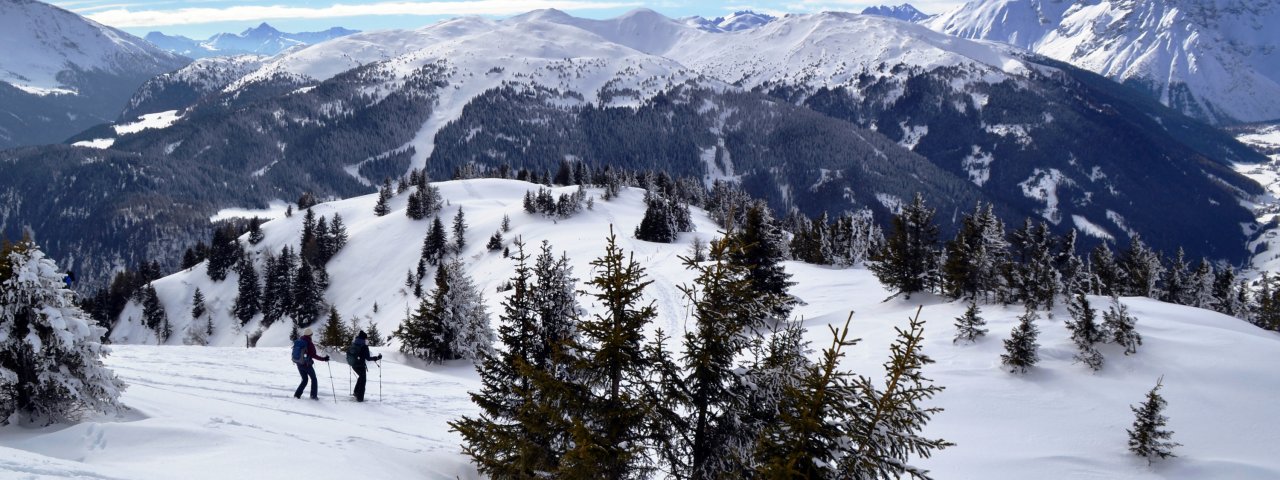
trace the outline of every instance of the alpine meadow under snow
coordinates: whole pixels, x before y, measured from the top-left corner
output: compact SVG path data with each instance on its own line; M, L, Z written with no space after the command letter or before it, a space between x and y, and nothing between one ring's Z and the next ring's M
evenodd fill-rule
M1276 434L1269 407L1280 378L1271 366L1280 360L1280 337L1237 319L1204 310L1133 297L1120 299L1136 317L1143 343L1132 356L1113 344L1098 347L1108 363L1098 373L1072 360L1076 350L1065 322L1071 318L1063 304L1039 315L1040 362L1023 375L1010 374L1000 361L1001 343L1022 313L1022 307L979 304L990 333L973 343L953 343L954 321L968 305L925 294L894 298L865 267L842 269L786 261L800 303L792 314L806 326L804 337L814 351L831 343L828 325L840 326L852 310L852 335L862 340L847 350L840 366L879 379L890 342L920 305L925 322L923 352L935 360L923 373L945 389L927 404L942 408L922 433L956 443L926 459L911 460L937 478L1274 478L1280 474L1280 460L1269 452ZM140 306L129 306L111 335L116 344L106 362L128 386L120 401L130 409L121 416L94 415L80 423L33 430L11 425L0 429L0 469L21 478L74 477L149 479L360 475L375 478L477 478L447 422L478 412L466 393L480 387L469 360L432 365L396 353L396 343L373 350L389 357L372 375L367 404L347 400L347 368L340 362L318 366L322 393L320 402L290 397L298 376L286 358L290 321L276 322L253 348L245 349L245 335L256 328L260 316L241 329L231 310L237 281L234 271L221 283L209 280L205 263L154 282L175 333L160 347L152 333L139 325ZM643 191L631 189L606 202L591 188L593 207L563 220L525 213L521 199L540 185L510 180L467 180L436 183L448 204L439 214L447 219L461 206L469 226L461 258L492 312L502 312L498 287L511 277L512 261L485 247L485 239L510 217L507 245L518 236L534 251L543 240L570 259L574 275L584 281L595 275L588 263L603 254L610 225L619 236L619 245L643 265L653 283L643 290L659 314L646 335L659 328L676 338L692 325L688 303L677 288L695 277L680 261L695 236L705 241L718 237L714 223L700 209L692 211L696 230L667 245L636 240L629 233L644 217ZM407 194L393 198L389 215L374 215L377 194L315 205L317 217L341 214L350 235L347 245L329 262L330 285L323 298L344 315L392 332L418 301L406 287L402 273L415 266L431 219L413 220L404 215ZM1176 458L1151 465L1125 451L1132 410L1162 375L1170 429L1175 430ZM253 255L299 243L303 214L263 223L264 241L248 248ZM212 347L181 346L196 289L202 291L213 325ZM1107 310L1109 297L1088 297L1096 309ZM580 297L586 313L599 313L600 306ZM555 193L570 193L577 187L561 187Z

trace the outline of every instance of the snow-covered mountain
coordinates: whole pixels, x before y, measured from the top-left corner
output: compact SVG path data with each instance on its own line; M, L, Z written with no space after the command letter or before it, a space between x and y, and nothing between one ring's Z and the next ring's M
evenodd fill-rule
M165 128L98 128L71 139L76 145L110 146L111 151L63 149L11 153L0 171L27 171L26 163L39 161L55 184L81 170L187 169L217 178L193 197L185 181L164 181L144 193L142 182L93 185L87 189L134 200L84 206L98 214L54 223L61 211L26 203L0 215L0 224L32 224L37 231L90 229L114 238L85 245L69 238L54 255L72 262L137 261L145 248L179 254L172 239L142 241L109 219L137 216L135 201L149 206L156 195L175 197L193 210L262 205L309 191L322 197L364 194L381 178L400 176L411 167L426 167L434 178L451 178L457 171L552 171L565 159L581 160L597 168L655 169L677 176L732 180L780 210L797 209L809 215L870 207L881 219L917 191L946 212L968 209L978 200L993 202L1007 221L1042 218L1061 232L1074 227L1091 233L1081 242L1124 241L1135 233L1163 251L1185 246L1194 256L1238 260L1246 256L1242 226L1255 220L1239 201L1262 190L1227 166L1234 162L1258 163L1265 158L1226 135L1085 71L997 44L964 40L891 18L841 13L790 15L753 29L714 34L641 8L613 19L590 20L547 9L501 20L465 16L416 29L357 33L263 60L237 60L216 76L200 77L204 64L156 80L139 93L123 123L152 125L136 118L147 115L176 120ZM64 197L56 190L26 183L4 186L11 195ZM201 226L167 224L171 236L192 235ZM1183 213L1173 219L1146 206L1169 205Z
M768 14L758 13L750 10L736 11L733 14L709 19L701 16L693 16L680 19L684 23L704 31L716 33L740 31L759 27L772 21L777 18Z
M917 22L925 20L932 16L922 12L907 2L897 6L887 5L883 5L867 7L862 10L860 14L867 15L873 15L887 17L910 22Z
M138 38L118 30L102 25L60 8L33 0L0 0L0 44L6 49L0 57L0 148L24 145L59 142L92 125L113 119L136 88L152 76L181 67L190 60L159 49Z
M1078 1L1056 0L976 0L923 22L931 28L961 37L1005 42L1084 68L1145 91L1164 104L1215 125L1280 119L1280 38L1274 26L1280 24L1280 2L1272 0L1098 0Z
M240 55L246 54L271 56L292 48L313 44L360 32L340 27L333 27L324 31L289 33L279 31L265 22L256 27L247 29L239 33L221 33L213 35L204 40L197 40L178 35L169 35L159 32L150 32L144 37L147 41L163 49L192 58Z
M1025 375L1011 375L1000 365L1002 343L1023 312L1022 306L981 305L991 333L973 344L953 343L953 321L967 306L925 294L883 301L889 294L864 267L842 269L787 262L784 267L796 283L789 291L803 301L793 314L807 327L805 338L816 349L831 343L827 325L840 325L851 310L860 342L848 349L842 367L878 379L894 333L920 304L926 324L923 352L938 362L924 368L924 375L947 389L929 403L941 408L923 432L957 444L916 463L937 478L1202 478L1267 479L1280 475L1280 459L1269 454L1271 430L1269 398L1280 384L1274 365L1280 360L1280 338L1240 320L1204 310L1133 297L1120 299L1136 317L1143 343L1132 356L1115 345L1100 345L1107 363L1097 374L1072 359L1075 349L1063 320L1070 317L1063 305L1038 321L1041 363ZM230 314L238 279L235 272L221 282L210 281L205 263L153 282L175 332L166 346L154 346L154 334L138 325L139 306L130 304L112 335L115 352L106 360L131 386L121 400L139 414L129 422L95 419L80 425L0 437L0 466L15 471L134 478L224 478L228 475L331 475L352 468L350 458L377 455L380 461L359 464L360 474L376 477L478 478L444 422L477 411L465 392L478 389L477 375L466 360L431 366L396 353L396 345L373 349L385 355L381 403L332 403L326 367L332 368L336 392L348 388L342 362L318 366L324 402L290 399L297 375L287 361L288 319L268 327L255 349L244 349L245 335L260 327L257 317L241 328ZM627 234L643 217L643 192L632 189L565 220L525 214L521 196L539 185L507 180L469 180L437 183L451 208L463 208L469 227L461 259L484 296L496 328L503 294L497 288L512 276L513 261L483 247L506 214L512 221L507 243L519 235L535 253L545 239L556 256L564 252L580 281L596 275L588 263L601 255L610 224L619 235L619 244L647 269L645 300L653 300L659 316L644 333L660 328L675 340L692 324L679 289L694 277L679 263L693 237L716 238L715 227L701 210L692 211L699 232L683 234L673 245L639 241ZM345 317L390 333L419 301L404 285L404 272L415 265L430 221L407 218L405 194L393 198L388 216L374 216L375 194L314 206L317 216L341 214L348 227L349 243L328 263L331 284L323 297ZM1126 452L1126 429L1134 419L1130 409L1161 376L1178 458L1151 467ZM257 263L267 252L300 245L302 214L263 224L264 242L248 248ZM189 326L206 327L190 318L193 295L199 287L214 324L213 348L179 346ZM299 447L313 453L308 462L295 461ZM582 302L587 315L599 312L600 304ZM1089 297L1096 307L1109 305L1109 297ZM180 440L182 449L156 449ZM227 454L254 462L225 462ZM681 353L678 339L668 346Z

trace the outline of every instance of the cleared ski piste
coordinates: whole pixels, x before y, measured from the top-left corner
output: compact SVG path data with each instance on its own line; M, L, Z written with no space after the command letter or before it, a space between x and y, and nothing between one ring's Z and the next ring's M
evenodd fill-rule
M1112 478L1117 479L1280 478L1280 458L1273 454L1280 432L1273 407L1280 382L1280 336L1218 313L1139 298L1125 298L1145 343L1127 358L1113 345L1101 346L1107 362L1098 374L1071 360L1075 350L1063 321L1069 317L1061 304L1038 321L1041 363L1025 375L1009 374L998 357L1023 307L982 306L990 333L973 344L953 344L954 322L966 305L927 295L892 299L866 268L840 269L787 262L796 284L791 291L805 303L796 309L815 351L831 343L827 325L841 325L853 309L853 335L863 341L846 351L845 368L880 379L894 332L921 304L926 322L924 352L938 362L924 369L927 376L946 388L932 403L946 409L929 423L923 435L944 438L957 444L915 464L930 469L936 479ZM255 349L244 349L243 331L231 327L229 307L235 294L235 274L214 284L199 266L155 282L176 331L168 346L120 344L156 341L127 317L112 336L118 342L107 362L129 385L122 401L132 409L121 418L90 418L77 425L30 429L12 426L0 428L0 478L226 479L231 478L477 478L447 421L477 412L466 393L480 386L470 364L424 365L382 347L382 402L378 401L378 368L371 365L366 404L347 400L347 367L338 360L331 364L338 401L335 405L326 364L317 363L321 401L291 398L299 376L288 358L287 323L272 325ZM638 241L629 234L643 215L642 192L631 190L570 219L555 221L523 213L519 201L532 184L497 179L438 183L451 205L440 213L446 221L462 204L470 227L464 259L497 322L501 298L494 289L510 275L511 261L484 251L484 243L507 213L514 229L503 237L523 236L533 254L543 238L568 255L580 280L591 276L588 262L601 254L608 225L614 224L621 245L646 267L653 284L645 291L661 314L652 326L672 334L674 348L690 319L678 287L692 278L676 257L687 253L691 233L671 246ZM342 213L352 239L328 266L333 281L325 297L347 317L357 315L390 334L410 301L403 289L404 272L414 264L429 222L406 219L403 195L393 200L391 215L373 217L371 195L320 205L317 214ZM1161 375L1178 457L1151 465L1127 453L1127 431L1134 418L1129 406L1138 403ZM190 318L190 294L199 286L215 318L214 347L178 346ZM296 243L302 215L265 223L266 240L255 253ZM716 230L701 211L693 212L701 238L710 239ZM1105 312L1110 299L1091 296L1093 307ZM596 310L586 297L580 299L588 313ZM138 315L133 305L123 315Z

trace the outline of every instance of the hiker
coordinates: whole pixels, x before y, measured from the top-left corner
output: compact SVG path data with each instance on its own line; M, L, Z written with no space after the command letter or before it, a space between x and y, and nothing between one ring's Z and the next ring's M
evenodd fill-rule
M331 357L318 355L311 339L312 329L307 327L293 344L292 358L298 369L302 381L294 393L294 398L300 398L310 379L311 384L310 398L318 401L318 383L313 365L313 359L328 362Z
M370 352L367 343L367 335L364 331L360 331L347 352L347 362L357 375L357 380L355 385L354 394L357 402L363 402L366 383L366 376L367 368L366 361L378 361L382 359L382 354L375 357L370 356Z

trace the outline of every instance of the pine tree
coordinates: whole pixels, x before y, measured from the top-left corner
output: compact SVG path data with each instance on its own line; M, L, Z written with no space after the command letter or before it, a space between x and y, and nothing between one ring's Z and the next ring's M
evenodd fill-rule
M728 234L732 239L733 248L726 251L730 262L746 268L751 288L764 307L755 317L758 324L750 326L754 331L786 320L797 301L787 290L795 283L790 280L791 275L786 272L782 263L785 259L784 233L763 203L757 203L748 210L741 228Z
M502 232L510 232L511 227L510 224L510 219L508 215L504 214L501 225Z
M1002 287L1001 270L1007 261L1007 253L1008 243L1005 239L1003 223L993 213L993 207L989 204L984 208L980 202L973 213L962 218L960 229L955 238L946 245L946 259L943 266L944 284L944 292L953 298L988 299Z
M644 423L648 410L641 385L647 379L650 359L645 356L643 337L644 328L658 316L654 304L643 300L643 291L652 281L644 280L645 272L633 255L627 257L618 245L616 236L610 231L604 255L591 262L598 275L586 283L593 291L589 294L604 310L580 323L581 340L571 340L576 360L570 368L589 394L577 399L573 421L577 431L573 448L566 453L561 473L570 477L643 478L649 475L649 466L644 463Z
M299 255L303 262L315 264L318 255L319 245L318 241L316 215L312 209L306 209L304 216L303 227L299 248Z
M1188 300L1188 305L1207 309L1214 307L1213 283L1216 276L1213 268L1207 259L1202 258L1196 269L1192 275L1189 287Z
M237 239L238 233L232 225L225 225L215 229L209 249L207 272L209 278L215 281L221 281L225 279L227 271L232 267L242 254L242 250Z
M424 239L421 258L431 265L438 265L447 253L448 247L443 224L437 216L433 221L432 225Z
M465 237L465 231L468 225L466 224L464 214L461 206L460 205L453 219L452 230L454 247L455 251L460 252L464 249L466 244Z
M934 210L926 207L921 195L916 194L912 203L903 207L902 212L894 216L891 222L892 230L884 245L872 256L869 267L881 283L907 298L913 293L928 290L937 282L939 265L938 238L938 228L933 222Z
M482 412L477 416L464 416L450 423L451 428L463 437L463 450L472 460L482 474L498 479L528 478L547 475L557 472L567 432L548 425L556 418L538 417L545 413L531 408L531 401L537 393L525 372L532 370L530 359L539 342L535 306L531 297L532 274L521 242L517 241L515 255L516 267L511 282L511 291L504 303L498 335L506 348L496 352L484 354L477 368L482 385L481 391L470 393L472 400Z
M502 250L503 246L503 239L501 234L501 230L494 233L490 238L486 246L489 251L498 251Z
M1013 330L1010 338L1004 341L1006 353L1001 355L1002 363L1015 373L1025 373L1027 369L1039 362L1037 338L1039 331L1034 322L1039 317L1033 309L1028 308L1024 314L1019 317L1019 323Z
M1123 283L1123 274L1107 244L1103 242L1093 249L1090 255L1090 269L1094 275L1093 283L1097 286L1092 293L1099 295L1115 296L1120 294Z
M303 328L312 324L319 318L323 308L323 291L317 283L315 271L307 261L301 261L293 282L292 295L293 308L290 313L297 328Z
M204 295L201 290L197 287L193 295L191 314L193 321L198 320L205 315L206 311Z
M1243 306L1239 304L1237 295L1235 291L1236 285L1236 274L1234 268L1229 265L1224 268L1218 269L1213 278L1212 288L1213 308L1217 311L1224 314L1232 316L1240 316L1243 310Z
M744 459L754 448L756 436L743 435L738 430L740 413L750 410L740 388L742 376L734 361L752 342L752 329L765 305L756 297L747 267L727 260L729 250L738 248L733 237L711 245L711 263L684 262L697 275L692 286L681 286L682 293L693 303L694 327L686 332L684 337L685 355L681 361L685 375L683 382L687 395L682 399L686 425L676 444L679 470L671 474L679 478L710 479L740 474L751 467Z
M978 337L984 336L988 330L980 327L986 325L986 321L979 315L980 311L977 304L976 300L971 300L964 314L956 319L956 325L957 331L953 344L963 340L971 343L976 341Z
M924 322L920 318L920 309L910 321L907 328L894 327L898 335L890 347L891 355L885 366L885 386L881 391L869 377L861 377L858 382L862 396L869 404L866 411L860 412L849 438L857 449L841 461L841 471L856 472L859 478L901 478L905 475L926 480L928 472L907 463L911 457L929 458L934 451L954 445L944 440L923 437L921 433L931 416L943 410L937 407L925 407L921 405L942 391L943 387L933 385L922 373L923 367L935 362L922 352Z
M369 347L380 347L385 345L385 341L376 323L371 321L369 327L366 332L367 337L366 342Z
M426 216L425 208L423 208L420 196L415 194L412 194L408 197L406 211L406 216L413 220L420 220Z
M248 323L260 310L261 293L257 273L251 260L247 256L243 256L237 266L238 278L238 294L232 310L242 326Z
M382 186L379 190L378 198L374 208L375 215L380 217L387 215L390 211L389 202L393 194L391 187L390 178L385 178Z
M1005 301L1024 303L1032 308L1052 309L1057 292L1061 290L1057 270L1054 266L1053 239L1045 222L1034 223L1027 219L1021 228L1012 233L1010 241L1012 256L1011 262L1006 263L1006 281L1012 296Z
M539 253L534 262L533 271L536 283L530 294L537 316L539 342L531 358L531 364L539 370L562 371L571 360L566 355L566 349L578 341L578 319L580 307L576 299L576 279L573 275L567 256L556 257L549 242L543 241Z
M1137 319L1128 313L1127 306L1120 302L1118 298L1113 297L1111 306L1108 311L1103 314L1104 320L1102 328L1104 335L1108 336L1111 342L1124 347L1124 355L1136 354L1137 349L1142 343L1141 335L1136 330L1136 323Z
M1162 413L1167 403L1158 391L1162 386L1162 376L1147 394L1146 401L1139 406L1130 406L1136 417L1132 428L1128 430L1129 440L1128 444L1130 452L1147 460L1150 465L1154 460L1177 456L1172 453L1172 449L1181 445L1170 440L1174 432L1166 428L1168 418Z
M1098 343L1106 340L1105 330L1096 322L1096 310L1092 308L1085 295L1081 293L1076 295L1068 304L1068 310L1072 318L1065 326L1072 332L1072 339L1076 346L1078 351L1074 358L1096 372L1103 367L1104 358L1094 346Z
M1179 247L1175 257L1172 261L1167 273L1163 300L1170 303L1185 305L1191 304L1192 276L1183 248Z
M765 429L756 445L757 472L761 478L802 478L811 479L838 478L841 472L839 462L845 457L852 446L848 440L848 424L858 416L859 409L866 404L852 374L839 369L840 360L845 356L844 348L854 346L858 340L848 338L852 316L852 312L841 330L830 326L833 337L831 346L823 350L821 361L794 373L799 381L784 388L782 406L778 420Z
M348 240L348 234L344 223L340 214L335 213L330 224L330 244L332 252L329 257L331 258L344 248Z
M63 272L26 236L18 243L0 245L0 425L15 423L38 426L74 420L81 414L95 412L114 414L123 410L118 398L126 386L102 361L109 351L99 343L106 330L97 326L87 314L76 306L74 293L64 288Z
M257 245L263 241L265 237L260 227L261 225L261 220L255 216L250 220L248 230L249 235L248 240L251 245Z
M349 339L353 338L354 334L347 330L336 308L331 305L327 319L320 332L319 345L332 348L345 348L349 343Z
M635 229L635 238L646 241L661 243L672 243L677 237L678 233L674 220L671 215L671 208L668 201L659 194L648 193L646 197L646 209L641 222Z
M1123 295L1136 296L1143 296L1151 298L1160 298L1158 287L1164 274L1164 270L1159 255L1145 244L1137 234L1131 237L1129 246L1122 257L1120 264L1126 284Z
M153 285L148 284L143 291L143 322L146 327L156 332L159 338L161 335L162 327L167 317L167 315L159 300L158 295ZM167 337L162 337L161 342Z

